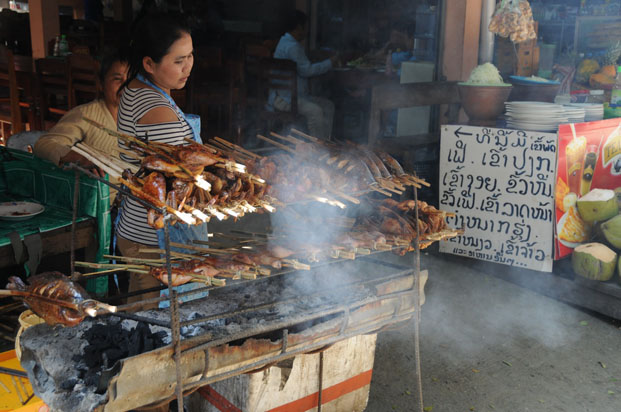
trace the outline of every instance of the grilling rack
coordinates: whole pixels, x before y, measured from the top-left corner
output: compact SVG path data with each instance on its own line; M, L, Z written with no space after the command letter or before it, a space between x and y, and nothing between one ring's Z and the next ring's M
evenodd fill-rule
M66 168L75 170L75 186L79 185L80 172L113 188L124 195L136 200L144 206L155 210L164 216L165 260L168 279L168 297L153 298L120 306L114 316L151 324L170 329L176 380L175 393L179 412L183 412L183 394L195 390L202 386L247 372L266 367L266 362L262 361L190 383L184 386L181 364L182 355L197 353L211 347L249 337L243 334L229 338L225 341L206 342L209 336L200 336L182 340L181 335L181 328L213 320L225 314L214 315L182 321L180 317L179 298L215 289L241 286L250 282L258 282L278 276L287 275L297 271L284 269L267 277L261 277L255 280L239 280L230 285L217 287L204 287L181 293L177 293L172 287L171 256L171 245L169 233L169 222L172 217L165 208L160 208L134 195L129 191L102 178L75 164L67 164ZM319 315L324 317L342 315L342 325L337 336L303 348L287 351L288 333L287 324L279 325L278 329L282 329L282 349L281 354L270 359L272 363L315 350L359 334L376 332L398 322L405 322L413 315L410 313L386 320L379 325L347 332L345 331L352 306L345 304L340 307ZM384 262L381 263L400 270L399 275L410 272L414 277L410 288L393 294L396 299L411 293L414 301L414 340L415 372L418 400L417 404L419 412L423 412L422 384L419 337L420 333L420 249L420 234L418 226L411 268ZM162 320L123 312L139 305L157 303L168 300L170 307L170 321L166 322ZM75 232L78 202L78 190L74 196L70 264L71 280L80 280L82 275L75 271ZM232 313L227 312L225 316L268 307L283 302L280 300ZM330 265L344 260L342 258L312 264L313 268ZM369 256L356 257L367 261L376 261L372 255L385 252L376 251ZM413 187L414 201L418 200L417 188ZM318 411L321 411L321 389L319 393ZM150 289L136 292L140 294L154 290ZM420 216L416 205L415 218ZM100 276L110 276L109 272Z

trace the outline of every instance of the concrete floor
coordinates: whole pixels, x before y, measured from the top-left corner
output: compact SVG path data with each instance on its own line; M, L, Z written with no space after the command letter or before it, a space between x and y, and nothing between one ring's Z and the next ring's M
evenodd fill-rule
M425 412L494 411L583 412L621 412L621 331L615 324L560 302L482 272L480 264L476 261L444 255L422 255L422 266L429 269L429 278L426 288L426 302L422 308L420 351L422 362L422 384ZM367 412L396 411L418 411L414 361L414 332L413 321L406 328L379 334L372 382ZM511 270L505 266L493 266L498 271Z
M533 411L538 412L621 412L621 331L615 324L582 310L487 274L495 271L506 274L511 268L443 254L425 253L421 256L422 269L429 269L429 279L425 288L426 302L422 308L420 347L424 412L496 411L507 412ZM418 411L414 361L414 321L404 328L379 334L367 412ZM244 230L258 231L269 224L269 218L257 216L244 220ZM228 232L232 225L224 224L210 224L210 231ZM411 262L412 254L404 257Z

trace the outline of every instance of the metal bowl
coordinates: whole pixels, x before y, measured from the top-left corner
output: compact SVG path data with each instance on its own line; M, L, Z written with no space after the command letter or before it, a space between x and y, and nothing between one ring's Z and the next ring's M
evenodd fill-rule
M527 84L513 83L513 88L508 100L511 101L537 101L553 103L560 87L560 83L538 84Z

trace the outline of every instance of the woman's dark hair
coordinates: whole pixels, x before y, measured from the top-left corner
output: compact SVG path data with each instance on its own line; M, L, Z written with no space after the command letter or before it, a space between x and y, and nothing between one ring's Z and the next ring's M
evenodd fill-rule
M155 63L159 63L168 52L173 43L179 39L185 33L190 34L190 29L186 22L185 18L179 15L163 14L158 13L148 15L137 21L132 34L132 38L130 44L130 51L128 75L127 81L120 88L119 93L140 73L145 74L143 68L143 61L144 57L150 57Z
M113 64L117 62L127 63L128 61L129 52L127 48L105 48L100 60L100 65L99 76L102 86L105 78L105 77Z

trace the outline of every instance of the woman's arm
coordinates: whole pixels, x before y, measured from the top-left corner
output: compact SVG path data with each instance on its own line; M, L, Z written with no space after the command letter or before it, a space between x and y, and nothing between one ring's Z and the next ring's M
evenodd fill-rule
M138 124L154 124L175 122L180 120L178 116L172 108L164 106L160 106L152 108L148 111L139 119Z
M84 124L82 120L82 112L77 108L67 113L58 123L36 142L33 151L36 156L50 161L57 165L61 165L61 159L70 152L70 148L74 143L83 139L85 134Z

